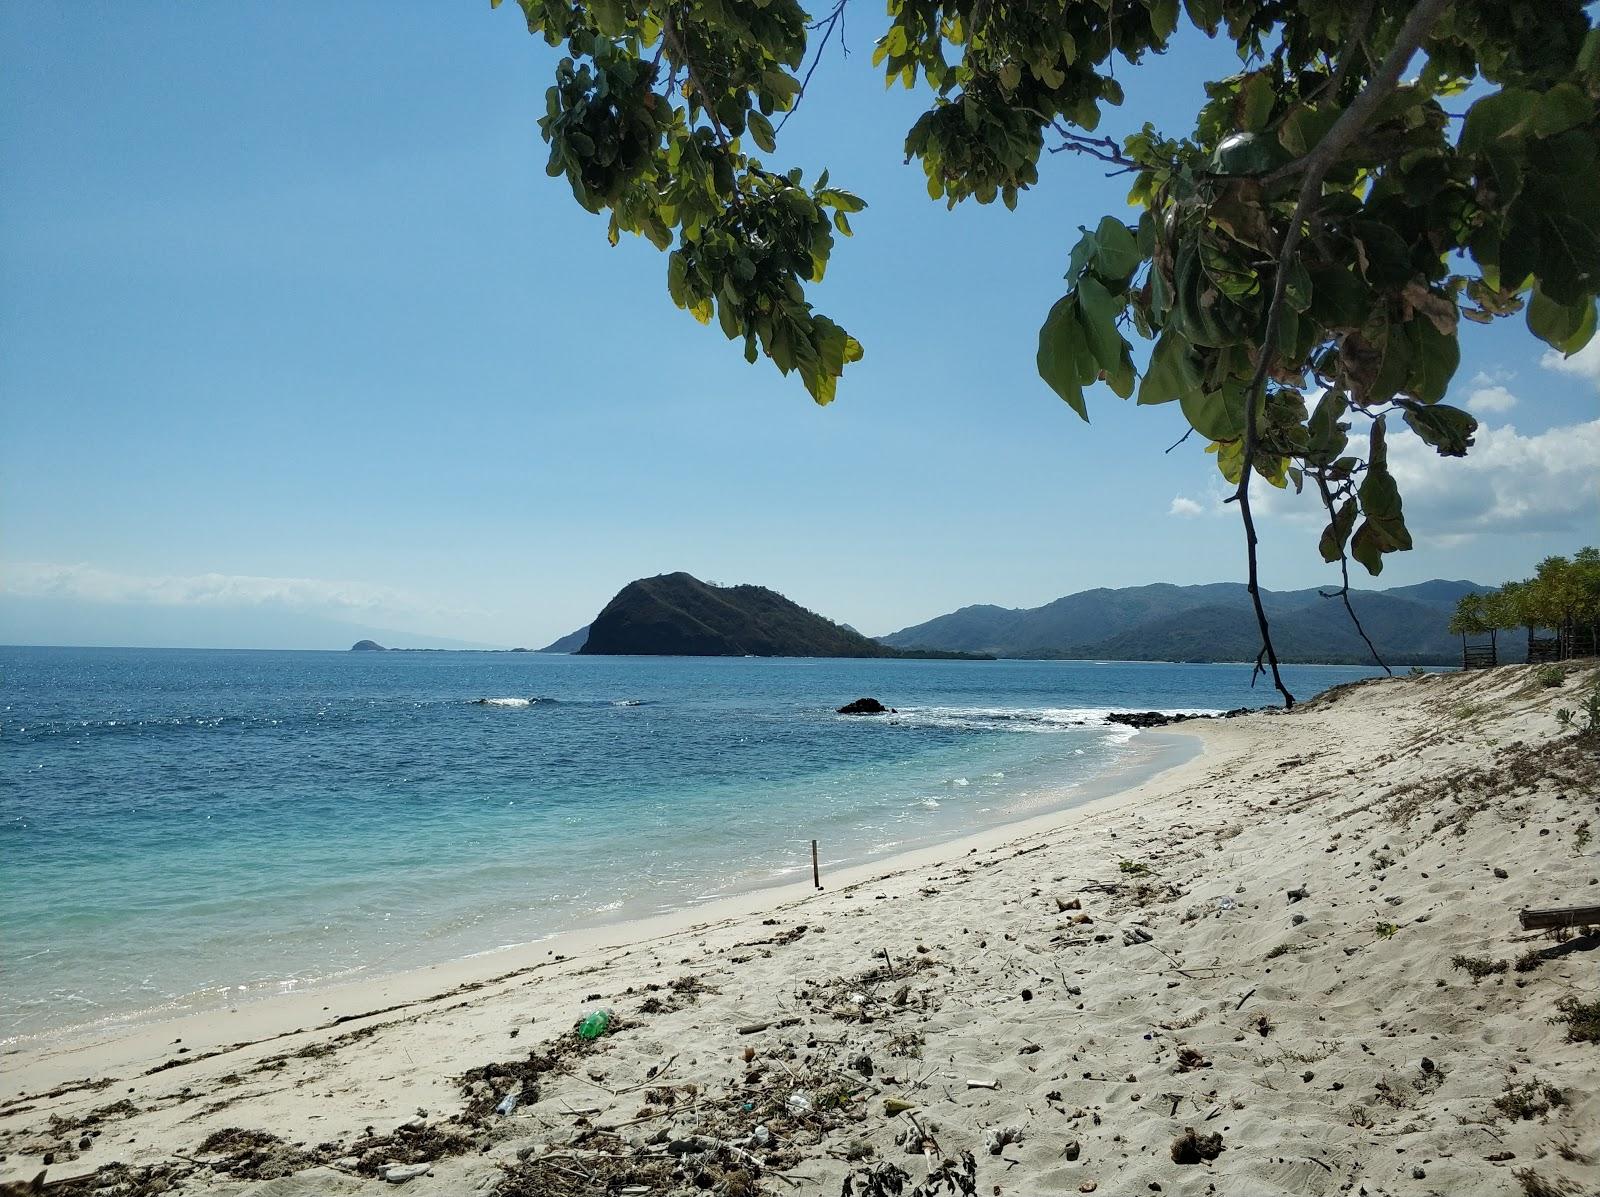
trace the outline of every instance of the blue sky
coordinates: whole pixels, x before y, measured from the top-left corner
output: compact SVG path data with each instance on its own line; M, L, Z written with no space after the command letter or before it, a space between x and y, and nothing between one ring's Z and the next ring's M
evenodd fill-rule
M879 11L851 10L847 59L831 50L772 159L832 175L870 201L814 298L867 346L829 409L670 304L663 257L641 240L607 247L603 220L579 210L562 180L547 179L536 125L555 55L525 31L515 6L285 2L268 5L0 5L9 68L0 78L0 641L336 646L352 625L501 645L540 644L583 623L629 578L679 568L719 582L757 581L870 633L884 632L974 601L1030 606L1087 586L1241 578L1241 536L1198 445L1162 452L1183 430L1176 409L1138 409L1101 392L1086 427L1039 382L1032 365L1038 325L1055 297L1078 226L1126 209L1123 185L1081 160L1052 159L1017 211L931 203L901 141L927 97L886 90L869 61ZM1380 585L1445 576L1495 581L1527 573L1540 556L1600 539L1600 345L1557 370L1517 321L1467 332L1455 399L1475 407L1487 428L1466 464L1398 452L1417 551L1391 560ZM1105 125L1119 134L1148 118L1182 131L1207 77L1235 69L1230 52L1193 36L1124 80L1130 102ZM1309 511L1282 501L1264 522L1266 583L1295 587L1327 581Z

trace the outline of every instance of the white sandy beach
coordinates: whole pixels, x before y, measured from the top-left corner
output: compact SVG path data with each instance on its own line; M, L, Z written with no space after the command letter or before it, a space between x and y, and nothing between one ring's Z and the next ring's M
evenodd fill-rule
M1560 1003L1600 1003L1595 937L1519 930L1517 909L1600 903L1600 753L1561 730L1553 714L1595 681L1593 665L1546 690L1527 667L1361 684L1286 713L1183 724L1205 752L1133 789L971 839L803 884L447 966L11 1052L4 1061L0 1170L13 1183L45 1171L51 1193L350 1193L403 1179L408 1194L795 1193L958 1193L1398 1194L1595 1193L1600 1181L1600 1042L1571 1040ZM616 1030L590 1045L571 1037L573 1023L600 1005L616 1012Z

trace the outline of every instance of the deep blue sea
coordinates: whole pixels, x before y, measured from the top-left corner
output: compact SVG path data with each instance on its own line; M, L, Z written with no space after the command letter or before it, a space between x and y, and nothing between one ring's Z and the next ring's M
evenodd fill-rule
M314 983L453 959L584 925L694 904L759 884L808 882L810 839L819 839L825 868L877 858L1071 802L1074 787L1140 763L1143 737L1103 722L1108 709L1214 710L1268 703L1270 691L1249 689L1249 667L1125 663L568 657L501 653L371 653L0 648L0 1037L225 1003ZM1300 698L1372 671L1308 665L1285 671ZM867 694L899 709L895 717L843 718L833 708Z

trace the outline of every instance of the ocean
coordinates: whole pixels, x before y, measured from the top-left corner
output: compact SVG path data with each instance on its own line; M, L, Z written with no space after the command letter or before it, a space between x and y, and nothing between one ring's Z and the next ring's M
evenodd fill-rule
M1270 703L1271 690L1249 687L1249 666L1095 662L624 658L457 652L325 652L0 648L0 1040L234 1003L261 995L460 958L574 928L685 907L760 885L809 884L811 839L820 841L824 873L1052 809L1170 760L1175 743L1105 722L1112 709L1213 710ZM1298 666L1284 671L1299 698L1376 671L1348 667ZM834 707L871 695L899 711L884 717L839 717Z

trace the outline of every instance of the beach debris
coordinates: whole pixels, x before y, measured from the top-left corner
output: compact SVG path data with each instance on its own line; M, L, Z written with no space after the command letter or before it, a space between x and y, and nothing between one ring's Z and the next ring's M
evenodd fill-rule
M917 1108L916 1104L899 1098L885 1098L884 1108L886 1116L893 1117L913 1110Z
M1181 1043L1178 1048L1178 1071L1185 1072L1211 1067L1213 1063L1198 1050L1191 1046Z
M1069 1139L1064 1145L1061 1153L1063 1158L1070 1162L1075 1162L1080 1158L1081 1152L1081 1144L1079 1140L1075 1139Z
M1227 911L1235 909L1237 904L1233 897L1225 895L1218 899L1218 909L1221 911Z
M501 1116L509 1116L515 1109L518 1103L520 1095L520 1085L518 1087L505 1094L495 1108L495 1112Z
M851 1063L851 1067L864 1077L871 1078L874 1074L874 1066L870 1055L862 1054L854 1059Z
M931 1151L938 1152L935 1137L937 1126L932 1120L922 1122L911 1116L908 1125L904 1126L895 1141L907 1154L916 1155L926 1154Z
M1124 946L1134 946L1141 943L1149 943L1153 938L1152 934L1143 927L1133 927L1124 930L1123 935Z
M790 1017L781 1019L772 1020L749 1024L739 1027L737 1032L741 1035L755 1034L770 1029L781 1029L800 1024L801 1019L797 1017Z
M804 1090L796 1090L790 1094L785 1103L788 1109L795 1113L803 1114L811 1112L815 1106L815 1101L811 1094Z
M1025 1138L1023 1129L1015 1125L997 1125L985 1131L984 1141L987 1152L991 1155L999 1156L1006 1145L1021 1143Z
M1302 901L1310 896L1309 887L1302 886L1286 891L1287 900L1289 904L1293 904Z
M1224 1150L1221 1133L1215 1133L1203 1136L1198 1135L1194 1127L1185 1127L1185 1132L1173 1140L1170 1153L1174 1163L1181 1165L1191 1165L1215 1160Z
M381 1170L380 1175L384 1181L395 1184L402 1184L427 1174L431 1171L432 1165L429 1161L415 1164L401 1164L389 1165Z
M999 1079L983 1080L985 1079L967 1079L966 1086L969 1090L976 1089L982 1089L994 1091L1000 1090L1002 1086Z
M771 1141L771 1133L767 1127L763 1124L758 1124L754 1129L751 1136L751 1141L753 1145L760 1147L766 1147Z
M846 704L836 709L836 713L844 715L871 715L889 713L898 713L887 707L874 697L861 697Z
M577 1034L583 1041L592 1041L604 1035L610 1030L615 1019L614 1012L608 1008L598 1008L583 1018L577 1027Z
M958 1160L944 1159L935 1167L930 1167L927 1177L919 1184L913 1184L911 1176L897 1165L886 1161L860 1168L845 1176L840 1197L977 1197L976 1159L970 1151L964 1151Z
M1082 907L1081 898L1075 897L1068 899L1062 897L1058 895L1055 899L1058 913L1081 910Z

